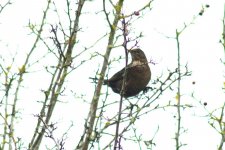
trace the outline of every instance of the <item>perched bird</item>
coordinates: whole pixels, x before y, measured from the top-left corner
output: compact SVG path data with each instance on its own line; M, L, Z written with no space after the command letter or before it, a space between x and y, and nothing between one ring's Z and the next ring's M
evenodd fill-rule
M131 54L132 60L130 64L128 64L126 71L127 71L126 78L123 95L126 98L137 95L137 94L145 89L151 78L151 72L148 63L147 59L144 53L141 49L134 49L129 51ZM112 90L116 93L120 94L122 87L124 77L125 73L125 68L123 68L123 69L113 75L110 79L106 80L104 80L104 84L105 84L112 88Z

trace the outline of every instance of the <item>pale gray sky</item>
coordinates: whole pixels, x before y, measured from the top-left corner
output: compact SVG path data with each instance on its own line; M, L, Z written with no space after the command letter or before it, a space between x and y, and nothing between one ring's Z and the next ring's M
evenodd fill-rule
M133 35L143 32L144 37L140 40L139 45L145 52L147 57L156 61L157 65L151 65L152 75L152 80L156 79L161 73L165 73L167 68L174 69L177 64L177 52L176 41L170 37L175 37L175 31L182 29L185 23L190 23L193 17L197 15L201 9L206 3L210 5L203 15L198 17L181 35L181 59L183 66L188 62L189 69L193 72L192 76L183 81L181 92L185 95L182 101L186 104L192 104L198 106L183 112L183 126L188 129L187 133L182 135L182 140L188 144L183 150L190 150L204 149L206 150L215 149L219 142L219 134L207 124L207 119L199 116L205 115L204 109L188 96L193 91L195 92L197 99L208 103L207 109L212 110L219 107L224 103L225 95L222 89L224 78L224 66L219 60L224 57L223 49L219 42L222 32L222 20L224 12L224 0L202 0L198 1L194 0L154 0L151 11L144 11L145 15L140 19L134 22L132 27ZM0 52L9 65L11 61L10 52L13 56L17 51L17 56L15 70L23 64L26 54L30 49L34 40L34 36L29 34L29 29L26 28L29 22L39 24L42 13L45 8L46 0L25 0L21 1L16 1L3 12L0 16ZM44 95L40 93L40 89L45 89L48 83L49 77L41 71L30 75L25 75L26 80L24 82L25 87L21 92L21 99L18 106L21 110L22 120L19 120L16 135L23 138L24 142L29 142L31 134L23 134L26 127L26 133L32 133L36 118L31 115L39 113L40 105L35 102L40 99L43 99ZM139 121L136 124L139 133L143 133L143 138L150 139L153 135L159 124L160 130L156 137L156 146L154 150L160 150L165 149L170 150L174 149L175 143L173 138L175 133L176 122L173 116L175 109L170 109L165 111L159 110L151 113L145 116ZM70 121L74 121L75 127L72 129L66 142L66 149L71 149L74 145L75 139L80 137L73 134L82 134L83 120L87 115L89 105L80 101L74 101L71 95L64 98L69 103L58 104L56 111L58 114L53 117L53 120L58 122L57 136L60 136L62 131L70 125ZM87 2L84 11L87 12L81 19L81 25L85 32L81 32L78 36L80 41L78 48L87 47L93 44L93 42L108 31L107 23L102 21L104 16L93 14L96 11L101 10L102 5L100 0L96 0L93 2ZM89 82L88 77L93 76L98 67L102 62L102 58L99 57L81 67L67 79L70 81L66 84L68 88L86 94L87 101L90 101L94 90L94 85ZM148 1L146 0L141 1L135 0L127 2L123 10L125 14L135 11ZM104 53L107 38L95 46L92 50ZM113 64L113 68L109 71L109 77L124 66L124 61L119 64ZM163 96L159 103L170 100L174 103L176 102L175 98L169 94L169 96ZM60 13L63 14L64 1L55 0ZM48 19L49 23L57 23L57 17L51 11ZM123 54L122 47L112 51L112 57L116 57ZM37 71L45 64L52 63L56 60L48 60L34 67L33 70ZM41 57L44 51L41 45L38 45L39 53L34 53L36 58ZM120 97L110 90L110 98L114 100ZM49 37L50 26L46 26L44 34ZM127 141L126 144L131 146L135 150L137 145L133 145ZM88 58L90 55L86 55L82 58ZM109 114L116 111L109 111ZM85 71L85 75L80 74ZM196 84L192 85L193 80ZM74 83L70 82L77 81Z

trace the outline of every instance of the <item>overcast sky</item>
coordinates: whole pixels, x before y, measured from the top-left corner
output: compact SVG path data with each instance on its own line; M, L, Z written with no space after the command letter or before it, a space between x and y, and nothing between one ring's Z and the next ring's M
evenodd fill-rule
M152 80L154 80L168 69L175 69L177 64L177 48L175 38L175 33L183 28L185 23L189 24L198 13L204 8L205 12L202 16L198 16L194 21L182 34L180 38L181 46L181 61L182 65L188 64L190 72L192 70L192 76L183 81L181 91L184 96L184 104L193 104L197 106L183 113L183 126L189 130L183 136L183 141L188 144L183 150L208 149L215 149L220 140L218 133L208 125L207 118L201 117L207 113L203 109L195 100L191 99L189 95L194 92L198 101L208 102L207 109L212 110L216 108L221 107L225 99L225 95L222 89L224 81L224 66L219 59L224 58L224 52L223 48L219 42L223 29L222 24L222 20L224 13L224 0L213 1L199 0L154 0L151 11L144 11L143 18L139 19L132 24L132 35L138 35L141 31L144 36L139 43L140 48L145 52L148 59L153 59L156 63L156 65L151 64L152 75ZM27 26L29 22L39 24L47 0L24 0L22 1L16 1L0 14L0 55L6 60L5 63L9 65L11 61L11 55L17 53L15 71L23 64L27 53L30 49L34 40L34 36L29 34L30 32ZM56 60L49 60L31 69L36 72L35 76L25 76L24 87L20 95L27 95L20 100L18 107L21 108L23 119L18 122L18 128L17 132L18 136L23 137L26 143L30 140L30 135L24 135L24 127L26 127L27 133L33 132L32 124L35 119L32 114L37 114L40 108L36 101L43 98L44 95L40 95L40 89L44 89L49 84L43 82L48 81L49 77L37 71L45 64L52 63ZM174 149L175 142L173 138L175 132L176 122L173 118L173 110L164 111L160 110L145 116L142 121L137 122L138 132L143 133L149 133L148 135L142 134L145 139L152 137L159 124L160 130L156 137L157 143L155 150L170 149ZM94 12L102 10L102 5L100 0L86 3L84 10L85 14L81 17L81 27L86 32L81 32L78 36L80 41L78 48L88 47L108 31L107 24L102 18L103 14L96 15ZM74 147L73 133L80 133L79 128L84 127L82 123L87 115L88 104L81 101L72 102L72 95L67 97L69 103L60 104L60 107L56 107L56 112L62 112L52 118L65 128L58 128L59 133L69 126L71 120L77 123L74 129L72 129L70 137L67 142L66 148ZM93 76L101 63L102 59L98 58L78 69L73 75L69 76L68 80L77 82L73 83L66 83L68 89L72 89L86 95L87 101L90 101L94 91L94 86L87 78ZM123 10L124 14L133 12L143 6L148 0L141 1L137 0L127 1ZM94 47L91 51L97 51L104 54L107 38ZM112 68L109 73L110 76L123 67L124 63L122 60L121 63L113 64ZM53 24L57 22L57 17L52 10L49 14L47 23ZM65 4L60 0L55 0L56 4L61 14L63 14ZM117 57L123 54L122 48L114 49L110 58ZM39 44L39 52L34 53L36 58L41 57L44 50ZM45 37L49 37L50 26L46 26L44 33ZM161 101L168 101L168 99L175 103L175 97L162 98ZM112 98L120 98L111 91L110 91ZM90 55L86 55L82 58L88 58ZM211 7L203 7L207 4ZM1 81L5 80L1 76ZM191 83L195 81L195 86Z

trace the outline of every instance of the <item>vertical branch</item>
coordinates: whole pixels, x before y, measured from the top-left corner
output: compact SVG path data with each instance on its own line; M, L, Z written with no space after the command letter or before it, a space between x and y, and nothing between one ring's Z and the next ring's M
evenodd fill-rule
M64 56L63 51L65 51L61 49L61 46L58 46L59 53L60 57L58 61L58 64L56 68L55 72L52 76L52 81L49 87L48 91L45 92L45 97L46 95L45 101L43 104L41 112L41 117L47 116L46 117L42 122L41 119L39 119L35 129L35 132L30 144L29 143L29 148L32 149L39 149L41 143L43 138L46 131L45 125L41 127L41 124L45 124L48 125L52 116L55 107L60 93L63 86L65 80L68 74L68 70L71 65L72 61L72 54L74 46L77 40L77 34L79 27L79 21L81 13L85 0L79 0L75 16L74 25L72 29L71 28L70 36L68 44L68 47ZM52 29L52 33L53 32L55 36L56 44L61 44L58 41L55 29ZM49 103L47 104L48 99L50 99ZM41 131L38 131L39 128L41 128ZM46 107L48 109L45 111ZM42 115L45 114L44 116Z
M220 119L218 120L220 120L219 124L220 128L221 140L219 145L218 150L222 150L223 148L223 147L225 140L225 133L224 135L225 130L225 126L222 120L223 120L224 116L224 112L225 102L222 107ZM224 51L224 55L225 53L225 3L224 5L224 9L223 24L223 30L221 43L223 47ZM225 59L221 60L224 61L225 61ZM225 66L225 62L223 62L224 64ZM224 89L225 91L225 86Z
M176 150L179 150L182 145L181 141L180 143L181 127L181 96L181 71L180 69L181 65L180 61L181 63L180 57L181 59L180 48L180 40L179 38L181 34L184 30L192 24L193 24L195 20L196 20L198 16L194 16L192 21L189 23L188 24L184 23L184 26L180 31L176 30L176 38L175 36L177 47L177 69L178 75L177 92L176 98L177 102L177 130L175 136L176 146ZM209 7L209 5L205 5L207 6L203 7L198 15L201 16L202 16L205 11L206 10L204 9Z
M114 150L116 150L118 145L118 149L122 149L120 148L119 135L119 128L121 117L122 110L123 94L124 96L126 82L127 74L128 57L128 53L127 44L128 40L127 39L127 25L124 15L122 15L123 18L122 23L123 39L124 42L123 45L125 53L125 69L124 76L122 84L122 87L120 93L120 101L119 105L118 118L116 123L116 127L114 146Z
M45 24L45 20L47 15L48 9L49 11L49 6L51 2L51 0L48 0L47 6L45 10L43 15L41 24L39 29L38 32L37 36L31 49L27 56L25 61L21 68L19 68L19 77L16 88L15 93L14 99L13 102L11 114L10 127L10 135L13 135L14 133L14 122L16 117L17 109L16 111L17 107L18 95L21 84L23 80L23 76L26 72L26 67L28 63L30 58L36 47L36 46L40 39L43 27ZM9 141L9 148L12 149L11 144L13 139L10 138Z
M224 55L225 53L225 3L224 6L224 10L223 23L223 29L222 38L223 42L222 43L224 50Z
M9 93L12 87L13 82L15 79L16 78L15 75L12 75L10 78L9 76L12 64L13 64L14 60L12 63L10 66L5 69L4 68L0 63L0 68L1 68L4 74L5 78L5 80L3 84L5 89L5 94L0 103L2 104L4 103L4 112L1 114L0 115L4 121L3 126L4 126L3 128L2 143L0 149L4 149L6 144L7 138L11 139L10 138L14 139L14 135L10 135L8 134L13 132L11 131L7 131L12 129L10 127L8 124L8 117L9 119L11 115L9 113L9 108L8 110L9 104ZM13 140L13 142L16 148L16 140ZM13 61L14 59L13 57ZM4 102L3 101L4 99Z
M4 128L8 128L10 131L8 132L13 133L11 130L10 124L8 123L7 118L7 117L1 115L3 114L0 114L1 117L4 121L4 126L7 126ZM18 149L17 146L17 141L15 137L14 136L14 135L9 134L10 139L11 139L14 146L14 149L17 150ZM5 146L5 141L3 141L4 143L3 142L2 147L0 147L1 150L4 150ZM9 149L12 150L12 147L10 142ZM6 135L5 133L4 136ZM5 137L4 138L6 141Z
M100 74L100 78L99 79L93 96L92 101L90 105L90 108L87 119L85 123L85 132L78 146L78 147L81 146L82 148L80 149L85 150L87 150L91 139L91 135L93 130L94 122L95 124L96 115L101 89L103 82L104 78L108 63L109 56L112 49L115 35L117 26L121 16L121 9L123 5L124 0L118 0L118 1L115 7L116 14L115 15L114 20L112 25L108 22L110 26L110 32L107 46L105 56L104 54L104 59ZM108 15L107 12L106 15Z
M220 117L218 121L220 129L221 132L219 132L221 135L221 140L219 145L218 150L223 150L223 147L225 139L225 135L224 134L225 130L225 126L222 120L223 120L224 116L224 112L225 102L222 107Z
M181 86L180 88L181 82L181 78L180 63L180 46L179 37L180 33L176 30L176 34L177 50L177 61L178 69L177 67L178 71L178 86L177 84L178 88L177 86L178 89L177 94L176 98L177 96L177 116L178 114L177 119L177 129L175 137L176 145L176 150L179 150L181 146L180 141L180 137L181 121L181 116L180 105L181 95L180 97L181 93L180 90Z

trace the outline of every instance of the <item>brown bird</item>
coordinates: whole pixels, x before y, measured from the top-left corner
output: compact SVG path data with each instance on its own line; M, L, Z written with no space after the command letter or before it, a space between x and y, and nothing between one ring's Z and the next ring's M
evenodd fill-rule
M144 53L141 49L134 49L128 51L130 52L132 57L132 61L127 67L126 72L127 70L127 75L124 88L124 95L122 95L126 98L137 95L137 94L145 89L151 78L151 72L148 63L147 59ZM105 84L112 88L112 90L116 93L120 94L122 87L125 72L125 68L124 68L118 72L111 77L110 79L106 80L104 80L104 84Z

